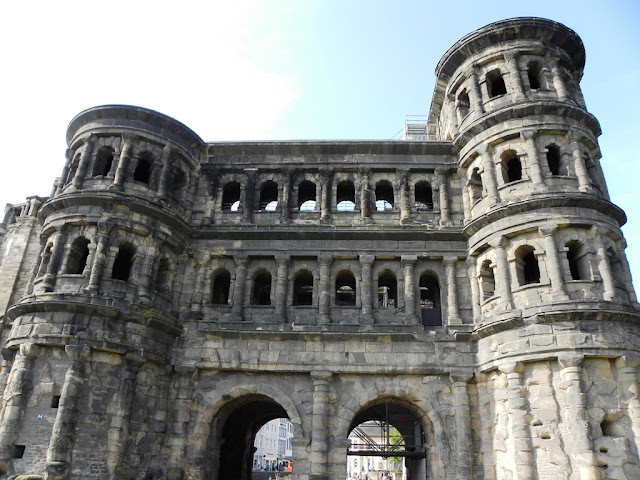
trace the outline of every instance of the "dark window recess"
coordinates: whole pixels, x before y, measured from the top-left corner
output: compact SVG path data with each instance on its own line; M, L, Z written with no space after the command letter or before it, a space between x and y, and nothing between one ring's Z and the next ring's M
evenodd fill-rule
M294 305L299 306L308 306L312 305L313 295L313 275L308 271L306 270L299 273L296 277L294 283Z
M432 190L428 182L424 181L418 182L415 186L415 205L417 211L430 211L434 209L433 202L433 195Z
M134 180L143 183L148 184L150 179L153 162L153 156L149 152L145 152L140 155L136 168L134 172Z
M240 184L236 182L232 182L225 184L223 189L222 204L222 211L237 211L238 207L237 203L240 199L241 189Z
M96 156L93 172L93 176L107 176L111 169L114 157L114 152L113 148L104 146L100 148Z
M490 97L493 98L507 93L506 86L503 78L499 70L493 70L487 74L488 92Z
M255 277L254 282L252 296L252 304L257 305L271 305L271 300L270 296L271 290L271 274L267 272L262 272Z
M533 251L529 251L523 258L524 266L524 285L528 284L539 283L540 279L540 273L537 260Z
M25 451L26 446L24 445L14 445L14 449L13 451L12 458L23 458Z
M227 305L229 296L230 284L230 273L225 270L221 270L216 273L213 283L212 294L212 304L217 305Z
M356 285L355 277L351 271L340 271L336 277L336 296L335 303L339 306L356 306L356 295L355 291Z
M530 69L528 72L528 76L530 87L532 90L536 90L540 89L540 82L538 77L534 71L533 73Z
M546 159L547 157L547 163L551 174L555 176L556 175L560 175L560 152L557 146L553 145L549 145L547 148Z
M129 279L134 253L135 251L131 245L125 245L120 247L115 259L113 267L112 276L113 279L126 281Z
M88 250L89 240L83 237L80 237L73 241L69 254L67 273L72 274L83 274L89 254L89 248Z
M522 179L522 169L520 161L518 158L513 158L507 161L507 172L508 182L518 181Z
M53 395L52 397L51 404L51 408L57 409L59 406L61 396L59 395Z

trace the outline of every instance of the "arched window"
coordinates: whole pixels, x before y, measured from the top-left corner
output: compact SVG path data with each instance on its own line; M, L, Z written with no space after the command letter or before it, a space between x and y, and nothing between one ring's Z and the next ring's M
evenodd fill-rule
M171 264L170 260L166 257L162 257L159 263L154 285L154 290L160 292L166 292L170 291L171 279Z
M356 306L356 282L354 274L350 271L346 270L342 270L337 274L335 282L336 293L335 302L337 306Z
M347 180L342 180L337 186L337 211L353 211L355 208L355 188L352 182Z
M92 176L107 176L111 169L113 163L114 157L114 150L112 147L104 146L98 150L95 161Z
M422 324L429 326L438 326L442 325L442 321L440 297L440 289L437 277L431 272L423 272L420 277L419 290L420 288L420 300Z
M465 88L457 95L456 107L458 111L459 119L461 121L467 116L470 110L470 103L468 94Z
M480 270L480 284L482 295L483 300L486 300L494 296L495 292L495 282L494 271L490 260L485 260L482 264Z
M298 206L300 211L314 211L316 206L316 184L306 180L301 182L298 186Z
M389 270L385 270L378 275L378 308L397 308L397 280L395 274Z
M278 195L278 187L276 183L272 181L268 180L263 183L260 191L259 204L259 210L270 211L275 211L277 207Z
M297 271L294 282L294 292L293 305L299 306L312 305L313 295L313 276L311 272L307 270L302 270L298 272Z
M180 168L175 171L173 178L173 181L171 187L171 197L178 201L182 200L187 184L187 178L185 172Z
M394 200L394 196L393 187L389 181L384 180L377 183L375 189L375 205L377 211L387 211L393 209Z
M67 262L67 274L81 274L84 272L89 254L89 240L84 237L78 237L72 242L69 252Z
M135 247L129 243L125 243L120 245L119 249L114 262L112 272L112 278L118 280L128 281L129 279L135 252Z
M516 153L512 150L508 150L501 155L502 162L501 164L504 183L509 183L521 180L522 178L522 168L521 163Z
M215 305L228 305L229 298L230 284L231 279L230 274L226 269L217 269L213 275L211 303Z
M271 305L271 289L272 277L270 273L264 270L261 270L255 274L253 282L252 300L252 304L257 305Z
M239 183L234 181L225 184L223 188L222 203L222 211L238 211L239 205L240 196L241 188Z
M530 62L527 67L527 74L529 85L531 90L539 90L541 87L541 68L539 62Z
M479 172L479 168L474 168L468 183L469 188L470 192L471 202L476 202L482 198L483 186L482 180L481 176Z
M555 176L560 174L561 157L559 148L555 145L549 145L545 148L547 149L546 156L548 166L551 174Z
M568 241L565 246L567 249L566 253L571 277L572 280L583 280L588 278L589 274L589 267L585 249L582 243L576 240Z
M154 160L153 155L149 152L144 152L139 155L133 179L136 181L146 184L148 184L150 179L152 167Z
M517 278L520 286L531 284L540 283L540 273L537 259L534 252L534 248L528 245L525 245L518 248L515 253L516 259Z
M433 210L433 193L431 187L429 183L425 181L420 181L415 186L415 203L416 211L429 211Z
M490 99L507 93L507 92L505 83L499 68L487 73L486 78L487 86Z

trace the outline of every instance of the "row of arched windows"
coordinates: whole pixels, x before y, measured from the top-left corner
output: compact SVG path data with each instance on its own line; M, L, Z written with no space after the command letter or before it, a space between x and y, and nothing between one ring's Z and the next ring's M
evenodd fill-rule
M317 185L310 180L303 180L297 186L297 198L296 205L300 211L318 211ZM381 180L375 184L373 191L374 197L375 211L381 211L393 210L395 203L395 197L393 185L388 180ZM335 204L338 211L354 211L356 203L356 191L354 183L349 180L342 180L336 187L336 200ZM261 184L258 195L258 209L265 211L275 211L279 205L278 184L270 179ZM240 207L241 195L241 184L235 180L224 184L222 192L222 211L238 211ZM426 181L420 181L415 184L414 190L416 211L428 211L433 210L433 193L430 183Z

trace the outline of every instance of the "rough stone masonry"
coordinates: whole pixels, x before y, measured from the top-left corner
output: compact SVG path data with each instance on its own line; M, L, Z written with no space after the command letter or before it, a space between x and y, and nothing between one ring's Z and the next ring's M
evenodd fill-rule
M640 415L638 368L640 361L640 312L624 251L624 212L610 202L600 165L599 122L587 111L579 86L586 55L580 38L566 26L535 17L495 22L464 37L447 51L436 67L437 80L424 136L397 141L207 142L176 120L143 108L117 105L94 107L79 114L68 126L66 162L49 198L29 197L23 205L9 205L0 232L0 312L2 319L0 478L63 480L250 480L254 433L268 420L285 417L294 424L292 480L345 479L350 431L366 420L389 420L403 436L403 447L393 455L403 457L408 479L551 480L640 479Z

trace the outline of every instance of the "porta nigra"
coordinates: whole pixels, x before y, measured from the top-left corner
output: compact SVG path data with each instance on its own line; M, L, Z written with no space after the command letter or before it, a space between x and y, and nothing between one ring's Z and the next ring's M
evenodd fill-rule
M286 417L294 426L292 480L345 480L350 431L367 420L389 421L403 436L402 448L382 454L403 458L407 480L561 480L640 479L639 309L625 255L624 212L610 201L599 161L599 122L587 110L579 87L586 55L579 35L560 23L538 18L516 18L495 23L468 34L446 52L436 67L436 85L426 123L409 125L405 140L389 141L206 142L180 122L145 108L117 105L95 107L78 114L68 126L66 161L49 197L28 197L24 204L8 206L0 232L1 391L0 478L63 480L251 480L254 434L269 420Z

